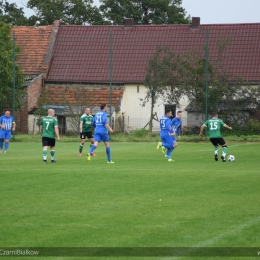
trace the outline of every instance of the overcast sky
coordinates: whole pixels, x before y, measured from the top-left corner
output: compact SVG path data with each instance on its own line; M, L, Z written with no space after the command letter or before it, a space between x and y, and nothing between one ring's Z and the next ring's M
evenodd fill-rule
M201 24L208 24L231 23L260 23L260 14L259 16L260 8L260 0L198 0L182 0L182 5L191 17L201 17ZM20 7L24 7L28 0L6 0L10 3L14 2ZM28 17L34 14L32 10L24 8L25 13ZM99 7L99 0L94 0L95 4Z

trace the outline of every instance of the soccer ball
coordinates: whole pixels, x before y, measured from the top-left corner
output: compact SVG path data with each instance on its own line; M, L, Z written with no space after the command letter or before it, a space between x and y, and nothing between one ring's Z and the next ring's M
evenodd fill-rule
M228 157L228 161L233 162L231 161L235 161L235 156L233 155L229 155Z

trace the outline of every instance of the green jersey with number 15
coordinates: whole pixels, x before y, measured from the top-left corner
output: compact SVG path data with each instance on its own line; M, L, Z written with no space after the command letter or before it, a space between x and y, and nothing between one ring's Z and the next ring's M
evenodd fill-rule
M41 124L43 130L42 135L42 137L46 137L55 139L55 127L58 127L58 123L56 119L55 118L51 116L48 116L43 118Z
M216 118L212 118L208 120L204 123L204 126L206 126L208 130L209 138L221 138L222 136L220 131L221 127L222 127L226 124L220 119Z

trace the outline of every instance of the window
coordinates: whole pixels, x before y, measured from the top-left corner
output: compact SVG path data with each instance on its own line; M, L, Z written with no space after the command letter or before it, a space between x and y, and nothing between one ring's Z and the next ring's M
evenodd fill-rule
M66 133L66 118L67 117L58 115L57 117L59 132L61 135Z
M172 118L171 119L175 117L176 115L176 105L172 105L166 104L165 106L164 115L167 109L168 111L168 109L172 111Z
M139 93L139 86L137 86L137 93Z

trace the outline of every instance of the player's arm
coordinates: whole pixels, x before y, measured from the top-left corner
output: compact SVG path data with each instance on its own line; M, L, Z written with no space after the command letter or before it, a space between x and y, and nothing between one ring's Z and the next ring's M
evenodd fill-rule
M108 131L113 132L113 129L108 125L110 124L106 123L105 126L108 130Z
M232 130L232 127L231 127L226 124L222 127L228 128L226 129Z
M0 128L3 128L4 130L4 126L2 125L2 121L0 117Z
M172 129L172 124L170 120L166 120L166 128L170 134L171 136L175 136L175 133Z
M13 121L12 124L12 131L15 131L16 125L15 121Z
M94 116L91 124L93 128L96 128L96 121L95 116Z
M181 131L180 132L181 128L182 125L180 125L177 130L178 139L180 140L181 139L180 135Z
M59 131L58 126L55 126L55 131L57 139L58 140L60 140L59 133Z
M82 128L83 122L80 121L79 130L80 133L82 133Z
M203 124L200 129L200 131L199 136L202 137L203 135L203 131L206 126L207 125Z
M113 132L113 130L109 125L107 122L107 115L105 114L103 114L102 119L102 124L106 127L108 131Z
M43 120L41 120L40 127L39 132L40 130L40 134L42 134L43 130Z

